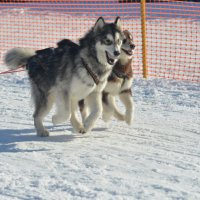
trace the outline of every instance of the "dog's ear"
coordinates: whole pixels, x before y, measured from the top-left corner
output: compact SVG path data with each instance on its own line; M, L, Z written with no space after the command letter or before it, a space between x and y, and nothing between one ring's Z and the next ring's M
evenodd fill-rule
M94 32L95 32L100 29L102 29L105 24L105 22L103 18L104 17L99 17L95 24L94 29L93 28Z
M119 16L117 18L116 16L115 22L114 22L120 30L122 30L121 25L121 20Z

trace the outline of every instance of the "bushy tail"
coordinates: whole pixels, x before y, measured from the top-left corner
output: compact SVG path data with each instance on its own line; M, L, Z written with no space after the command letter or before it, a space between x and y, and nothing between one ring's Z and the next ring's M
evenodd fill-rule
M4 58L4 61L6 65L7 65L9 69L16 69L21 66L26 64L28 59L34 55L35 55L35 51L31 49L25 48L12 48L14 49L10 49L6 54Z

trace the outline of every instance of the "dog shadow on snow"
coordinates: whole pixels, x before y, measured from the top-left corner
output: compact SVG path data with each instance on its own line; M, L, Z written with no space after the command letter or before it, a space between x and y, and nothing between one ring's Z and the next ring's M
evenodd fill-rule
M48 128L50 131L50 137L40 137L36 136L36 133L34 128L30 129L0 129L0 153L3 152L26 152L41 151L45 151L49 150L47 148L43 148L31 150L30 151L28 143L26 149L21 149L17 147L21 145L20 144L28 142L56 142L69 142L73 140L74 138L74 136L73 135L65 134L64 133L61 135L53 134L54 132L58 132L66 130L70 130L63 127L65 126L62 126L56 129L57 130L51 129L54 127L52 126L47 126L47 130Z
M76 133L72 133L73 129L70 127L62 125L58 126L47 126L46 127L50 132L50 136L48 137L40 137L36 136L36 133L34 128L30 129L0 129L0 153L5 152L14 152L12 153L21 152L26 152L43 151L47 151L51 149L46 148L30 149L28 144L24 144L27 145L27 148L23 149L18 148L18 144L24 143L27 142L35 143L39 142L56 143L70 142L78 138L87 137L89 136L87 135L83 135ZM107 129L105 128L95 128L94 131L104 131ZM62 134L55 134L58 132L65 132ZM97 135L96 135L95 138L102 137ZM65 133L66 131L71 133Z

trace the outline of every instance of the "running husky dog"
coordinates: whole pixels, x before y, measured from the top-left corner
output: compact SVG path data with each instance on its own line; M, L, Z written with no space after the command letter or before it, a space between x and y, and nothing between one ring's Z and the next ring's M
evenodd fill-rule
M36 52L20 48L15 48L8 51L5 57L5 62L9 68L14 69L21 65L26 65L31 83L32 93L35 106L34 119L34 123L38 136L49 136L49 133L43 125L43 119L49 112L54 102L57 104L57 113L52 118L53 125L67 120L71 117L72 124L76 132L85 133L92 129L97 118L101 115L102 109L102 92L106 85L108 77L112 71L114 65L118 59L120 54L123 37L120 20L118 16L114 23L105 23L104 19L101 16L96 22L94 26L80 41L80 48L71 48L70 45L63 45L62 42L58 44L58 48L41 50ZM78 104L78 100L85 99L89 102L91 110L90 114L85 119L82 124L77 120L76 111Z
M119 59L114 66L111 75L109 76L107 84L105 88L104 88L102 100L103 104L103 119L105 122L109 121L112 116L113 116L119 120L123 121L127 121L125 122L130 125L132 123L134 111L134 103L133 101L131 88L133 79L133 73L131 63L132 63L133 51L135 48L135 46L133 42L133 38L130 32L126 30L124 31L123 32L124 36L123 43L121 47L121 53ZM82 100L83 101L79 101L79 105L81 114L83 119L87 117L90 107L86 102ZM124 105L126 110L125 115L121 113L120 112L117 107L115 103L115 100L117 96L118 96Z
M126 30L125 29L124 34L125 38L122 45L121 50L122 50L119 59L115 65L111 74L108 79L108 82L103 92L103 121L107 121L113 116L119 120L125 121L129 125L132 123L134 111L134 104L132 94L131 85L132 87L133 78L132 63L133 51L135 48L135 46L133 42L133 38L130 32ZM117 107L115 103L115 99L118 95L120 99L123 104L124 104L126 111L125 110L125 115L121 114Z

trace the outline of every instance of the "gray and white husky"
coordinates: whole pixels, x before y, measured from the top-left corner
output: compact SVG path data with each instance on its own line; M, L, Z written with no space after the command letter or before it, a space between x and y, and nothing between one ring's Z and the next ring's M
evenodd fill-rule
M112 72L108 78L108 81L106 86L103 91L102 101L103 105L103 119L105 122L109 121L112 116L113 116L119 120L124 121L129 125L132 123L134 114L134 105L131 88L133 80L132 61L135 47L131 33L127 30L123 31L123 33L124 38L123 43L121 47L121 53L118 60L115 64L112 70ZM80 111L83 119L86 118L90 109L90 105L86 102L83 100L79 102ZM116 97L119 97L122 103L124 104L125 108L125 114L122 114L119 110L117 105L116 104Z
M28 50L23 48L15 48L8 51L5 57L5 62L10 68L14 69L21 65L25 65L26 66L31 84L33 98L35 107L35 111L33 115L34 119L34 123L38 136L49 136L49 133L43 125L43 119L50 111L54 102L56 102L57 108L57 113L52 118L53 125L70 119L76 132L84 133L90 131L93 127L97 119L102 114L102 92L107 83L107 80L111 72L114 65L118 59L120 54L123 37L120 20L118 16L114 23L105 23L104 19L100 17L92 28L84 37L80 39L80 46L71 48L71 45L66 45L61 42L59 43L57 48L48 49L37 51ZM79 122L76 115L77 111L78 103L80 99L86 99L90 106L90 114L84 119L83 124Z

